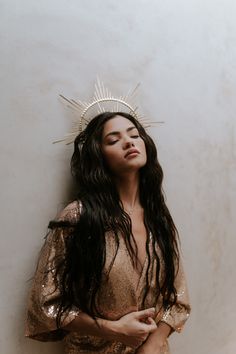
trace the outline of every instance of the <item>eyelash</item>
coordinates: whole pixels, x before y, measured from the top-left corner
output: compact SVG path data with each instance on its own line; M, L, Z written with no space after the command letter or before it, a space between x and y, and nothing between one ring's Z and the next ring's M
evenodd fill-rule
M108 145L114 145L118 140L117 138L117 140L109 142ZM136 139L140 137L139 135L132 135L129 137Z

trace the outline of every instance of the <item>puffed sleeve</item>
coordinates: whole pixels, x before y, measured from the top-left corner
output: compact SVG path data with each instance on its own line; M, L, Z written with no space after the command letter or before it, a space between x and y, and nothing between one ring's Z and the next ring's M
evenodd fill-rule
M79 313L79 309L73 306L64 313L61 320L61 328L58 328L56 320L59 308L60 298L60 290L58 285L61 277L61 270L63 266L63 262L65 255L65 239L71 232L71 227L56 227L47 234L45 242L41 250L36 271L33 279L28 301L25 335L33 339L44 341L54 341L61 340L67 332L62 328L72 321ZM74 203L71 203L60 215L58 220L62 221L67 220L71 221L73 217L77 217L78 210L74 208Z
M189 296L187 287L185 274L184 272L182 260L180 259L179 263L178 272L176 276L175 283L175 287L177 291L177 301L173 306L169 306L164 313L160 321L167 323L172 329L171 333L174 331L181 332L185 323L188 318L190 314L191 309L189 301Z

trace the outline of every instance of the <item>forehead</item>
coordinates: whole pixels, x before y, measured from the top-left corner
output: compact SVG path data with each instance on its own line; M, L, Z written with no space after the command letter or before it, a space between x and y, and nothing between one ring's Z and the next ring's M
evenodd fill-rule
M103 131L103 135L105 135L111 132L116 131L116 132L125 131L129 128L135 127L135 125L128 119L124 117L120 116L117 116L107 121L104 125Z

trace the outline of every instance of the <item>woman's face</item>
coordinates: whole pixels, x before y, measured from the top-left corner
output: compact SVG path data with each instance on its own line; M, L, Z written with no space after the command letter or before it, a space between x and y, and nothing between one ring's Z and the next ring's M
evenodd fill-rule
M137 171L146 164L147 158L146 153L146 149L145 144L143 140L140 136L138 131L134 124L128 119L121 116L117 116L107 121L104 125L102 137L102 149L103 155L108 165L113 173L118 176L128 172L132 172Z

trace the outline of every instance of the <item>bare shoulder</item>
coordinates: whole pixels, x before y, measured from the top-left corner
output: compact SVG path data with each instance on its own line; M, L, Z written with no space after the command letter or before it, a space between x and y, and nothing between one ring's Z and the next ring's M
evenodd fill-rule
M59 221L64 221L77 222L81 213L82 206L80 201L75 200L67 205L57 216L56 219Z

